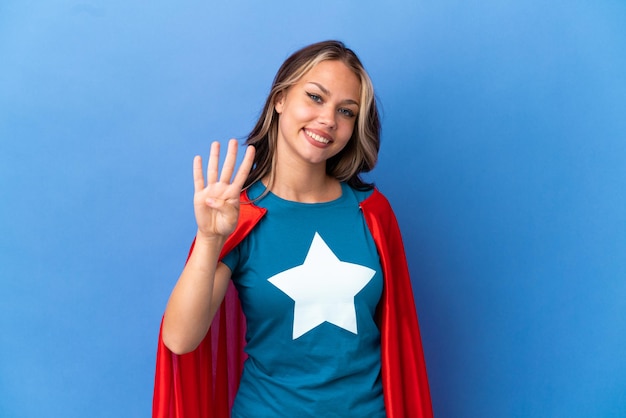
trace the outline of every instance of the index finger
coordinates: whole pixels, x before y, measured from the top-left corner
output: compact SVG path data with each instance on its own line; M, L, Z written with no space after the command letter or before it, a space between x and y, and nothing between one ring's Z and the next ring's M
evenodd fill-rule
M245 182L252 168L254 162L255 150L254 146L250 145L246 149L244 157L240 166L238 169L232 184L236 186L237 188L242 189Z

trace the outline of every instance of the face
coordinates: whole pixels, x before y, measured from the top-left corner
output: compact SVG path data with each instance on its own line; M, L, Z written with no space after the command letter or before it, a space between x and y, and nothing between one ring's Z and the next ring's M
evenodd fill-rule
M305 74L299 81L278 98L275 104L275 109L279 115L277 145L277 157L279 162L288 159L299 164L319 165L324 167L327 160L341 151L348 143L352 135L359 109L360 81L356 74L340 61L322 61Z

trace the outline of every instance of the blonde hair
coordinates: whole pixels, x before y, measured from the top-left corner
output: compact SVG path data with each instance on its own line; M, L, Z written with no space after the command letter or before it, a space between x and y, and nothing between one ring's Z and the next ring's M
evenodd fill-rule
M278 97L299 81L301 77L322 61L333 60L341 61L356 74L360 81L360 105L352 136L344 149L326 162L326 173L340 181L345 181L352 187L363 190L371 189L373 185L362 181L360 174L372 170L377 161L380 144L380 123L373 86L370 78L356 54L341 42L332 40L312 44L297 51L287 58L277 72L260 117L247 139L246 144L255 146L256 150L254 165L243 187L247 187L255 182L269 175L268 190L273 183L276 144L278 133L278 114L275 109L275 104Z

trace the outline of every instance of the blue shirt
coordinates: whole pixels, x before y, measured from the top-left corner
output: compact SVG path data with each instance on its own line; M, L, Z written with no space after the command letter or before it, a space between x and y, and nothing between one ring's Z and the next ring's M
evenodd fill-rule
M359 192L342 183L342 196L332 202L308 204L284 200L270 193L254 203L269 210L254 230L222 261L231 269L234 283L237 288L247 322L246 349L248 356L232 413L232 417L385 417L380 370L380 335L375 320L376 309L382 293L383 282L378 253L358 204L372 192ZM264 191L263 185L258 182L248 190L252 200Z

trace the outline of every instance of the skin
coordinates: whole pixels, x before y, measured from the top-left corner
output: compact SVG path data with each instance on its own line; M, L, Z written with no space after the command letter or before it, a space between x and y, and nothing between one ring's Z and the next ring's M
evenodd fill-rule
M341 193L340 183L335 179L327 176L325 170L327 160L341 151L348 143L353 131L359 108L360 82L356 74L340 61L323 61L314 67L284 94L278 97L275 108L279 116L279 126L277 142L275 179L272 189L273 193L285 199L309 203L323 202L338 198ZM319 142L321 138L329 143Z
M344 148L352 135L359 107L360 82L357 76L341 61L323 61L315 66L276 100L275 108L279 116L279 129L277 141L275 176L271 191L284 199L307 203L315 203L333 200L341 196L341 185L337 179L327 176L325 170L326 161ZM227 237L235 230L239 213L239 198L244 182L252 167L254 156L254 147L248 147L239 168L236 172L237 140L230 140L221 173L218 166L220 146L218 142L212 143L205 182L201 157L195 156L193 166L194 188L194 211L198 227L194 249L172 292L165 311L162 334L165 345L174 353L181 354L194 350L206 334L214 316L225 295L231 275L229 268L217 260Z
M231 140L228 145L228 149L221 175L218 169L220 145L217 141L212 144L208 163L206 183L203 174L201 157L195 156L193 163L194 193L194 211L198 228L194 248L178 281L172 292L164 315L163 328L163 342L173 353L182 354L191 351L196 348L208 330L210 324L226 292L231 271L222 263L218 263L219 254L228 236L236 227L239 211L239 196L254 159L254 147L248 147L241 165L231 183L237 155L237 140Z

